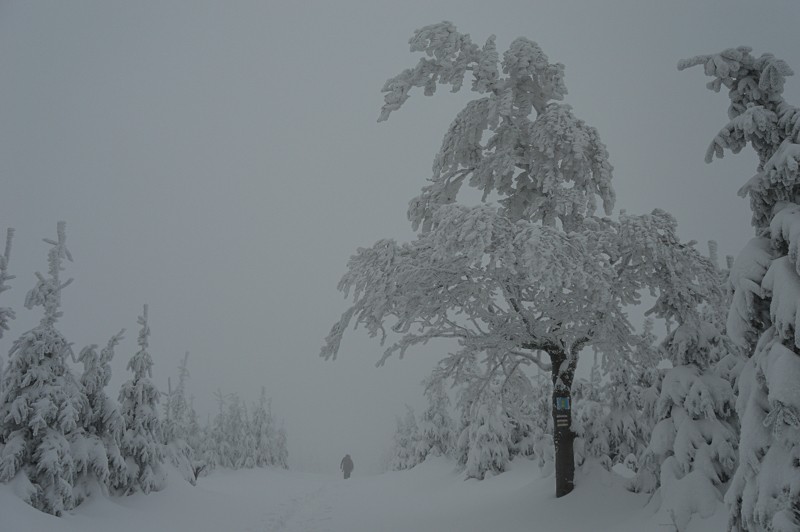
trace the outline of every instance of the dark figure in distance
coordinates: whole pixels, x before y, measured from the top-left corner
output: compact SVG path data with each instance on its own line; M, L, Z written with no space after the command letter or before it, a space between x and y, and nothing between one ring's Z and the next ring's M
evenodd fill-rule
M344 479L348 479L354 467L353 461L348 453L342 460L339 468L343 471L344 475Z

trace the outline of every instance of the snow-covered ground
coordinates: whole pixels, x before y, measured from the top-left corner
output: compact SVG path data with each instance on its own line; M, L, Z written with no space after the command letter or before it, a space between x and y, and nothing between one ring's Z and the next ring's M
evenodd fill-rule
M673 531L669 517L653 512L646 505L649 497L624 491L622 477L595 467L579 473L577 488L572 495L558 500L553 497L553 477L544 477L532 461L516 460L507 473L481 481L465 480L449 460L431 459L411 470L371 476L355 476L350 479L272 469L217 471L194 488L172 473L167 490L156 494L116 498L98 497L80 506L74 514L59 518L48 516L26 505L13 494L13 486L0 484L0 531L140 532L144 530L179 532L418 532L609 531L622 532ZM724 507L706 521L696 517L689 526L690 531L724 530L726 521Z

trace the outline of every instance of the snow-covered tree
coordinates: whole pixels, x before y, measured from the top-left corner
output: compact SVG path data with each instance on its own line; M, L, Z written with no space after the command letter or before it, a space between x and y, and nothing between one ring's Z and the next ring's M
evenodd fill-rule
M10 259L11 244L14 232L14 228L8 228L7 231L4 253L0 258L0 293L10 289L11 288L5 283L15 277L7 272ZM9 307L0 307L0 340L5 331L9 330L9 322L15 318L15 312ZM0 359L0 394L2 394L3 386L3 366L2 359Z
M252 424L252 428L255 438L255 465L259 467L265 467L274 464L274 445L276 434L271 411L271 402L266 395L266 389L262 386L258 403L253 407Z
M606 422L610 410L606 403L608 398L601 394L599 383L584 379L576 379L573 389L574 408L572 422L572 430L576 433L575 453L577 457L577 464L582 465L588 457L596 458L605 467L610 469L612 464L610 456L610 439L609 428ZM599 373L596 369L592 369L592 374Z
M553 472L554 462L552 400L552 382L541 368L537 368L532 394L531 402L533 406L534 432L534 451L539 467L549 474Z
M56 240L44 239L51 246L48 256L49 269L47 278L37 272L37 284L26 294L25 307L43 306L44 314L39 325L18 338L11 347L0 401L0 481L7 482L14 480L21 484L25 500L38 509L56 515L74 507L73 482L76 470L72 452L81 435L80 421L88 407L88 401L67 363L67 358L72 356L70 345L55 326L62 313L60 309L61 291L72 281L61 282L62 261L72 259L66 245L65 222L58 222Z
M189 377L188 362L189 353L187 351L178 366L178 380L175 389L172 389L171 380L168 380L168 392L166 396L163 432L165 443L176 440L185 440L188 429L188 425L189 407L186 395L186 388Z
M166 454L170 461L187 481L193 484L196 482L194 451L188 442L188 436L190 419L190 408L186 396L186 388L189 377L188 362L189 353L187 351L178 367L178 381L176 387L172 389L171 380L168 379L168 391L164 405L165 414L162 426L162 436Z
M287 432L283 420L282 420L277 432L275 450L275 458L274 465L284 469L288 469L288 462L289 458L288 447L288 441Z
M226 444L221 453L221 465L228 468L237 469L245 467L248 458L246 413L245 408L238 394L234 393L229 396L228 406L224 421L224 432Z
M412 468L421 462L418 451L419 447L419 431L414 412L410 406L406 405L406 414L404 418L397 417L397 427L393 438L394 442L393 455L390 464L391 470L403 470Z
M138 319L138 323L141 327L138 337L139 349L128 362L127 368L133 373L133 377L122 385L119 396L121 411L126 426L121 440L121 451L126 461L128 469L128 476L124 491L128 494L140 491L146 493L162 489L165 483L165 475L163 471L164 451L161 442L161 427L157 407L160 393L151 380L153 361L148 351L150 331L148 323L148 306L144 305L143 313Z
M187 437L186 442L192 450L193 462L193 474L195 482L199 476L206 475L214 468L216 463L213 457L213 448L210 436L210 427L201 427L196 410L193 407L193 397L189 403L188 416Z
M510 422L503 408L499 395L496 390L488 386L483 392L479 401L473 402L471 408L471 418L467 433L469 443L466 461L466 474L467 478L483 479L487 472L498 473L505 471L509 460L509 428Z
M229 448L225 425L226 419L225 411L226 401L226 395L218 388L214 393L214 397L217 403L217 412L213 420L209 423L207 428L209 445L210 449L206 460L212 469L218 465L224 467L229 467Z
M8 269L10 258L11 245L14 233L14 228L7 229L4 253L0 258L0 293L9 290L10 286L5 283L10 280L14 279L14 276L9 274ZM15 316L14 311L8 307L0 307L0 339L5 331L9 330L9 323ZM2 368L0 368L0 376L2 376Z
M750 356L738 377L736 407L741 425L738 466L725 498L730 507L730 529L740 531L794 531L800 529L800 396L797 384L800 380L800 334L798 330L798 305L800 301L800 263L798 257L800 226L800 108L787 103L783 97L784 79L794 73L786 63L770 54L752 55L749 47L738 47L716 54L699 56L679 62L680 70L702 64L707 75L713 78L707 87L718 92L725 85L729 97L728 122L713 140L706 154L707 163L729 150L736 154L750 144L760 160L756 173L739 191L740 196L749 196L756 237L751 239L735 260L730 275L733 301L728 314L727 332L732 339L747 349Z
M735 447L738 425L734 410L734 394L730 382L716 373L716 364L735 348L725 334L723 317L726 300L723 288L724 274L717 269L715 247L711 246L712 258L706 259L709 267L693 276L694 281L684 296L665 299L653 312L675 324L661 344L661 351L672 367L663 371L659 394L654 411L656 423L652 430L649 443L642 456L642 466L632 484L633 489L650 491L660 486L661 507L671 518L679 530L685 529L694 512L708 517L715 511L735 467L736 459ZM659 273L664 276L684 276L683 269Z
M450 399L444 388L444 382L434 377L427 379L423 382L428 405L426 409L421 415L418 426L419 434L419 445L418 450L423 459L429 455L438 456L448 456L453 452L455 441L455 426L449 411Z
M243 457L242 462L242 467L247 468L255 468L255 435L252 429L252 424L245 404L242 402L243 429L243 433L241 445L241 453Z
M616 364L608 369L608 380L603 389L609 410L605 423L608 427L609 445L609 457L612 465L621 463L636 471L640 460L649 442L649 438L656 421L655 416L655 405L660 393L660 376L658 365L661 360L661 354L655 343L656 337L653 332L654 324L653 320L648 318L645 322L644 331L637 336L638 342L630 362L624 365Z
M531 381L523 372L520 366L515 366L505 378L500 389L502 408L508 420L508 429L509 435L508 446L510 459L517 455L530 456L535 453L536 444L543 434L539 427L546 424L546 419L550 417L549 412L543 413L536 409L538 396ZM545 420L536 418L541 414L545 414Z
M435 159L432 179L410 203L408 215L418 236L404 245L385 239L354 254L338 287L354 302L330 331L320 355L334 359L348 324L363 325L371 335L387 339L387 325L402 337L388 348L379 362L433 338L457 339L460 349L448 356L442 365L455 371L464 359L485 352L488 380L501 373L503 367L521 360L552 373L553 415L564 418L555 426L556 494L562 496L572 491L574 474L573 433L570 428L570 394L580 351L590 344L613 357L629 353L632 329L623 307L639 302L639 291L651 286L659 298L685 297L697 252L676 239L674 218L660 210L644 216L620 216L617 221L595 216L598 198L609 215L615 200L607 152L596 130L574 116L569 106L558 102L564 97L563 65L551 63L536 43L524 38L516 39L500 60L493 36L481 48L447 21L422 28L411 38L411 50L427 54L417 65L388 80L381 121L401 107L414 87L424 87L426 95L433 94L438 84L450 84L455 92L462 87L467 70L473 74L471 89L481 95L456 116ZM482 190L484 202L472 208L455 202L463 184ZM685 262L688 275L680 279L661 276L658 287L649 283L660 270L679 267ZM545 353L550 362L540 360L537 353Z
M266 394L266 390L263 386L260 393L259 402L253 406L252 422L250 427L254 440L254 447L255 465L259 467L275 466L286 467L286 460L280 456L283 451L279 448L280 430L276 425L272 412L272 403Z
M576 410L573 421L573 427L580 440L576 445L576 453L581 464L588 458L593 458L609 469L616 464L623 464L635 471L647 445L655 422L655 404L660 394L659 372L657 366L661 359L660 353L655 344L656 337L653 332L654 322L651 318L646 318L643 333L636 335L634 350L630 357L603 357L600 361L596 358L588 381L583 380L576 383L573 392L576 397Z
M120 442L124 427L124 422L117 403L107 395L105 390L111 378L111 370L110 363L114 355L114 349L121 340L124 330L109 339L107 345L97 354L97 345L91 345L83 349L77 358L85 366L80 381L88 401L88 407L81 419L81 424L84 434L84 442L81 453L74 453L76 476L75 487L88 495L92 478L113 490L123 488L127 480L127 468L125 460L120 451Z

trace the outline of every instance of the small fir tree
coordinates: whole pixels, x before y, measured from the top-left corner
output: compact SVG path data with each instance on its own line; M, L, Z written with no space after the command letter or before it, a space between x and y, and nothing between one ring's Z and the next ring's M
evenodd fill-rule
M284 469L288 469L288 460L289 460L287 432L283 420L277 432L276 442L275 461L274 465Z
M121 411L126 426L121 442L121 450L128 467L128 476L124 492L128 494L140 491L146 494L152 491L159 491L165 485L165 475L163 471L164 451L161 442L161 429L157 406L160 393L151 381L153 361L148 351L150 331L148 323L148 306L144 305L143 313L137 320L141 327L138 338L139 349L129 361L127 366L134 376L122 385L120 392Z
M466 460L466 474L467 478L483 479L487 472L498 473L505 471L509 458L508 442L509 438L509 420L503 409L498 393L488 386L481 395L481 399L472 403L471 410L471 418L468 430L469 447Z
M504 381L501 389L502 405L509 422L509 458L519 455L528 457L535 454L536 443L541 436L537 429L543 420L537 418L538 413L536 407L537 394L531 381L523 372L518 364L511 371ZM545 415L549 418L549 412Z
M421 416L419 424L419 453L423 459L429 455L438 456L448 456L453 452L455 441L455 427L449 412L450 400L444 388L443 381L434 377L422 382L425 386L425 394L428 402L428 406Z
M8 270L12 241L14 233L14 228L9 228L7 231L4 252L0 259L0 293L9 290L10 286L5 283L10 280L16 278L9 274ZM0 307L0 337L1 339L5 331L9 330L9 322L15 318L15 312L9 307ZM2 371L2 365L0 365L0 371ZM3 374L0 372L0 377Z
M0 293L10 289L11 288L5 283L15 277L7 272L10 259L11 244L14 232L12 227L7 230L4 253L0 258ZM9 307L0 307L0 340L5 331L9 330L9 322L15 318L15 312ZM1 357L0 359L0 395L2 394L3 386L3 365Z
M419 437L419 431L413 409L406 404L406 414L403 418L397 417L397 428L394 437L394 448L392 460L390 466L391 470L400 470L411 469L419 463L418 445Z
M252 431L254 435L255 459L255 465L259 467L265 467L277 464L277 433L272 415L271 400L266 397L266 389L262 386L258 403L254 406L252 420Z
M122 489L127 480L127 466L120 450L121 437L124 429L124 422L117 403L107 396L105 390L112 376L110 363L114 355L114 349L121 340L124 330L112 337L98 355L96 345L87 346L80 353L77 360L85 366L80 380L88 401L88 408L81 421L87 444L81 459L76 459L76 477L82 481L76 480L76 489L81 483L84 490L88 495L89 484L93 478L112 490Z
M187 481L193 484L196 482L194 450L188 442L190 408L186 396L187 382L189 378L188 361L189 354L187 351L178 367L179 372L177 387L173 390L169 378L167 398L165 402L165 414L162 433L166 453L170 461Z

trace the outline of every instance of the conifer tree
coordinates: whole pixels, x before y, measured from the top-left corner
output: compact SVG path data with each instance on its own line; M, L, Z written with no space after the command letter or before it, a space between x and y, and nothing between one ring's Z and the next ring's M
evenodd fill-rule
M276 439L275 466L285 469L288 469L288 463L289 457L287 432L283 421L282 419L281 425L278 430Z
M245 414L243 411L242 403L238 394L234 393L229 395L228 409L225 416L224 425L226 444L224 448L227 452L223 457L222 464L226 467L237 469L244 467L247 458Z
M259 399L253 410L252 421L252 431L254 435L255 459L255 465L259 467L265 467L277 464L278 459L276 455L277 441L277 434L271 408L271 400L266 397L266 389L262 386Z
M80 353L77 360L85 366L80 380L88 401L88 408L80 420L86 441L81 459L76 459L76 489L82 480L84 484L90 481L92 477L112 490L120 489L125 486L127 479L127 466L120 450L120 444L125 422L115 401L108 397L105 390L111 378L111 370L110 363L114 355L114 349L122 339L124 329L112 337L98 355L96 345L87 346ZM84 491L88 493L89 486L83 486Z
M533 385L530 380L523 372L520 366L515 366L504 380L501 389L501 397L503 410L508 420L509 426L509 439L508 446L510 459L517 455L530 456L535 453L536 443L541 435L537 429L542 420L537 420L537 412L536 407L537 395ZM549 412L544 414L549 418Z
M150 331L148 320L148 306L144 305L143 313L138 319L140 330L137 341L140 348L128 362L127 368L133 373L133 377L122 385L119 396L121 411L126 426L121 442L121 451L126 460L128 471L125 493L129 494L140 491L146 494L163 488L165 483L165 475L163 471L164 451L161 442L161 427L157 407L160 393L151 381L153 361L148 351Z
M7 230L4 253L0 258L0 293L10 289L11 288L5 283L15 277L7 272L10 259L11 244L14 232L14 228L8 228ZM15 318L15 312L9 307L0 307L0 340L5 331L9 330L9 322ZM2 358L0 358L0 395L2 394L3 386L3 367Z
M423 459L429 455L438 456L449 456L454 449L455 441L455 427L449 412L450 400L445 390L441 379L431 378L425 380L425 395L428 401L428 406L421 416L419 424L419 453Z
M62 282L60 278L64 260L72 260L66 245L65 222L58 222L56 240L44 239L51 247L48 253L48 277L36 272L37 284L26 294L25 307L43 306L44 314L39 325L18 338L11 348L0 399L0 481L7 482L16 479L23 484L25 494L23 498L33 506L48 513L59 515L75 506L76 502L73 496L73 481L76 470L73 458L73 446L82 435L80 421L88 408L88 401L67 363L67 358L72 356L70 345L56 328L56 324L62 313L60 309L61 292L71 281Z
M10 254L14 230L12 227L7 230L4 253L0 258L0 294L10 289L10 286L6 285L7 281L14 279L14 276L9 274L8 269L10 258ZM1 339L5 331L9 330L9 322L15 318L15 312L9 307L0 307L0 337ZM0 365L0 376L2 376L2 365Z
M733 300L728 313L727 334L746 350L749 357L737 378L738 396L736 406L741 425L738 465L725 499L730 508L730 530L783 531L800 529L800 395L796 392L800 378L800 335L797 331L800 299L800 236L800 206L797 199L800 192L800 108L789 104L783 97L784 82L793 72L787 64L771 54L752 55L749 47L737 47L715 54L699 56L679 62L679 69L702 65L707 75L714 79L706 85L715 92L726 86L730 101L728 122L713 140L706 154L706 162L723 156L725 149L737 153L749 144L759 157L756 172L739 191L740 196L749 196L755 235L735 259L730 275Z
M242 462L242 467L250 469L255 468L255 435L252 430L252 424L250 420L250 415L244 402L242 402L242 414L243 420L241 449L243 457Z
M217 404L217 413L208 428L209 436L208 440L211 442L211 450L208 461L213 464L212 468L218 466L230 468L229 457L230 453L225 423L226 423L225 409L227 396L222 393L220 389L217 389L214 394Z
M505 471L509 460L509 420L503 409L498 393L490 387L486 388L481 395L481 400L473 402L471 408L471 419L467 432L469 441L466 462L466 474L467 478L483 479L487 472L498 473Z
M394 447L393 456L390 465L391 470L400 470L411 469L419 463L419 458L418 451L419 431L413 409L406 404L406 414L403 418L397 417L397 426L394 438Z
M189 377L188 362L189 353L187 351L178 367L179 372L177 386L173 391L169 378L165 406L165 415L162 429L163 442L165 446L165 451L170 461L180 472L184 479L193 484L196 482L194 451L188 442L189 422L190 410L186 396L186 388Z

